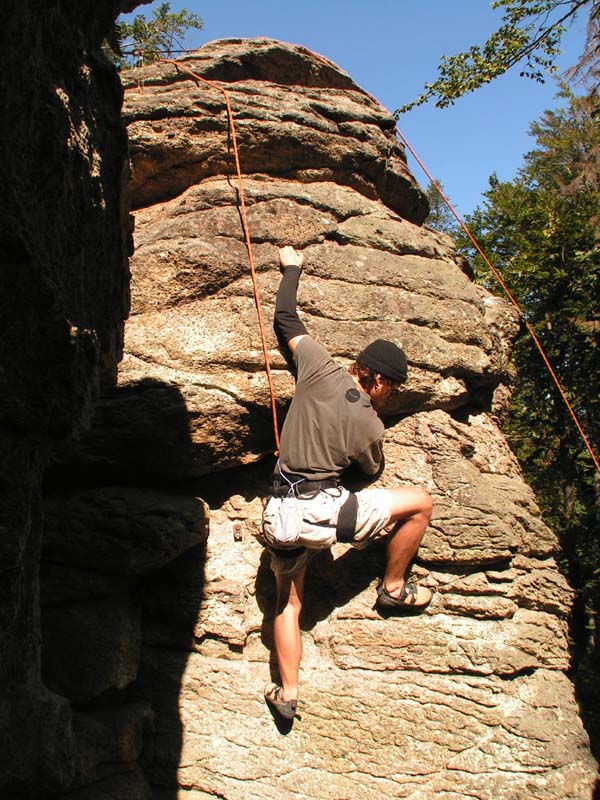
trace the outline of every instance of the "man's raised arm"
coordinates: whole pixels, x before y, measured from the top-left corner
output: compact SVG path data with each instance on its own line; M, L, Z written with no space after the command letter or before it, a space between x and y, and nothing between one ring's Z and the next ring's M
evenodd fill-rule
M297 315L296 304L297 289L304 259L303 254L299 253L290 246L285 246L279 250L280 263L283 270L283 276L278 291L276 302L274 320L274 327L278 340L286 344L293 353L300 339L309 334Z

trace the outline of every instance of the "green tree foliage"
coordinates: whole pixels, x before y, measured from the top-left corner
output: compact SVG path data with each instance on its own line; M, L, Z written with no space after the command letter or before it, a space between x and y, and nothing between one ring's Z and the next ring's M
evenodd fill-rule
M462 96L486 84L516 65L521 64L521 75L543 83L545 76L556 71L556 59L560 52L561 39L567 24L572 23L580 11L588 12L587 35L583 53L570 72L571 77L578 77L597 85L600 74L598 63L598 50L600 46L600 0L493 0L492 9L503 9L501 24L482 46L473 44L468 50L452 56L443 56L440 61L437 80L424 86L424 91L413 101L399 108L395 113L395 117L433 98L437 107L446 107Z
M171 58L184 50L184 35L192 28L202 30L203 22L199 16L184 9L178 12L170 12L170 3L164 2L154 9L152 19L147 20L144 14L136 15L131 23L123 21L117 23L116 38L118 45L112 47L118 65L123 69L150 64L161 58Z
M452 235L454 234L457 226L456 220L434 183L430 182L425 191L429 205L430 210L427 218L425 224L435 230ZM443 184L438 179L435 182L441 191L446 194Z
M569 398L596 454L600 454L600 401L597 382L600 375L600 132L593 118L594 102L588 97L576 97L564 90L565 108L547 112L530 129L538 145L527 157L515 180L501 183L492 175L483 208L479 208L466 221L479 243L521 304ZM600 479L579 434L528 333L517 339L513 355L520 377L504 430L535 491L546 519L560 537L563 550L563 566L577 594L574 618L576 680L597 755L600 748L600 636L595 632L600 610ZM503 293L464 235L458 234L459 243L472 258L478 280L495 293Z

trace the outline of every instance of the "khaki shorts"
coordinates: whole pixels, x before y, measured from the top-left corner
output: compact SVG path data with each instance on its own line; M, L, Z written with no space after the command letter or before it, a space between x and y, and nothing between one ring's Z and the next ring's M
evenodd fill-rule
M340 508L348 498L349 490L340 487L324 490L310 498L271 498L263 515L263 531L262 542L270 552L272 572L281 577L288 577L305 568L319 550L331 547L336 541L335 531ZM366 547L369 542L384 535L391 518L392 502L391 494L386 489L363 489L355 494L358 502L355 534L349 544L358 549ZM279 516L282 512L300 519L299 529L284 547L275 535ZM283 499L290 505L287 510L281 506Z

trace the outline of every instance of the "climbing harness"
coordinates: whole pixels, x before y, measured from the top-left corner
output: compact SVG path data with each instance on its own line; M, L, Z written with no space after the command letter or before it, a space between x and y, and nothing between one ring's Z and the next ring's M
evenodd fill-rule
M160 59L163 63L167 63L188 74L194 81L202 83L222 93L225 101L228 119L230 135L238 183L239 210L241 219L252 282L254 298L258 319L263 354L269 390L276 454L278 454L280 447L275 395L266 340L265 329L250 235L247 219L245 201L244 188L232 108L227 90L217 84L202 77L183 64L172 59Z
M309 480L296 475L287 475L282 470L278 459L273 482L272 506L275 510L273 526L274 537L279 544L295 543L301 535L304 522L303 514L304 510L302 503L294 503L295 500L305 501L315 499L327 489L337 489L340 497L342 492L339 488L339 480L333 479ZM339 542L351 542L355 536L358 508L358 501L355 493L349 492L347 498L341 506L335 526L330 523L328 514L324 523L311 523L330 529L335 527L336 535L335 539Z
M304 483L304 478L297 476L297 481L287 477L287 475L281 470L279 458L276 463L277 475L274 476L273 483L273 495L277 497L293 497L297 496L297 487L303 483Z
M525 316L519 304L497 270L489 260L465 223L459 216L449 200L401 131L396 126L396 132L401 140L408 149L439 194L499 284L509 300L516 309L541 356L544 363L569 413L599 474L600 472L600 462L593 449L559 380L533 328Z
M328 479L310 480L298 475L288 475L281 470L279 459L276 464L276 473L273 477L273 495L277 497L301 497L304 499L310 499L315 496L321 491L325 489L337 488L339 485L339 481L335 479Z

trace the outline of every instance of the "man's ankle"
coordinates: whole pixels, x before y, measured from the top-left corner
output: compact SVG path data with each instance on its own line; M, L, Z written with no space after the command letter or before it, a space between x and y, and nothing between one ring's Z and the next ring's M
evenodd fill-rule
M382 585L385 590L389 595L394 596L399 596L403 588L405 583L405 579L387 579L384 577L382 581Z
M285 687L283 684L280 695L281 700L288 701L297 700L298 692L298 687Z

